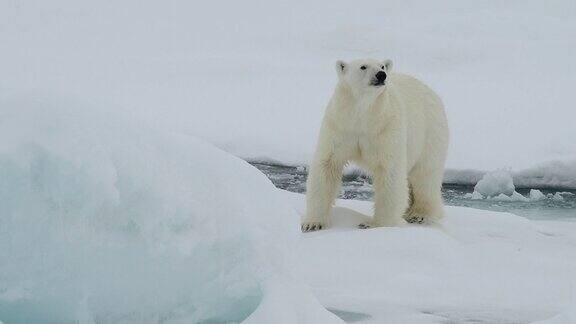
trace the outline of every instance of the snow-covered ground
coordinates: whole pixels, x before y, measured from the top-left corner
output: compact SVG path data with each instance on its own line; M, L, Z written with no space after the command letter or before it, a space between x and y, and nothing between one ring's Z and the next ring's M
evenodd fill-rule
M5 0L0 2L0 72L0 108L20 98L41 98L47 106L65 103L80 109L111 109L134 112L134 118L146 119L171 130L181 130L205 139L234 154L246 158L265 158L287 163L307 163L311 156L323 111L336 80L334 60L367 57L394 59L396 70L416 75L437 90L445 102L452 134L448 165L449 170L467 169L487 171L510 167L533 187L538 183L576 185L576 126L575 93L572 88L576 81L576 5L573 0L535 1L480 1L464 2L457 0L366 1L361 4L347 0L291 1L149 1L134 0L90 3L72 0L36 1ZM474 175L469 173L450 173L462 175L455 181L462 182Z
M340 199L334 210L335 227L307 235L299 232L299 220L304 208L303 195L279 190L255 167L196 138L141 123L119 113L112 121L102 112L59 108L45 109L34 101L2 111L0 121L0 321L7 323L227 323L231 322L329 324L347 322L386 323L526 323L550 318L553 324L573 316L572 301L576 284L576 222L532 221L514 215L448 206L446 219L436 227L414 226L360 230L355 226L371 215L372 203Z
M352 322L367 323L529 323L549 318L563 312L558 321L549 323L575 323L573 301L576 296L576 222L530 221L516 215L458 207L447 207L447 215L441 225L433 227L410 225L400 228L357 229L357 224L365 221L372 213L372 203L349 200L338 200L333 212L335 219L334 227L328 230L303 234L299 252L299 271L324 306ZM300 214L304 209L303 195L285 192Z
M452 134L447 179L475 184L489 171L509 168L514 186L576 187L576 91L576 2L571 0L535 1L367 1L362 3L344 0L296 1L108 1L88 2L72 0L36 1L0 0L0 322L9 323L47 322L72 323L243 321L250 323L339 323L337 316L349 322L396 323L524 323L541 320L556 324L573 322L576 288L576 222L532 221L508 214L450 207L442 224L436 227L413 226L359 230L355 226L371 214L369 202L338 201L335 228L315 233L298 234L299 213L304 209L302 195L277 191L261 173L241 160L211 146L206 140L239 157L305 164L312 154L322 114L335 82L334 60L362 57L392 58L397 70L417 76L436 89L445 102Z
M294 279L295 255L292 247L297 244L299 236L299 217L265 175L244 161L191 136L157 130L117 116L111 123L107 114L85 113L72 109L46 109L17 107L0 113L0 321L7 323L224 323L239 322L250 316L248 323L269 323L279 314L290 323L339 322L338 318L321 307L306 286Z

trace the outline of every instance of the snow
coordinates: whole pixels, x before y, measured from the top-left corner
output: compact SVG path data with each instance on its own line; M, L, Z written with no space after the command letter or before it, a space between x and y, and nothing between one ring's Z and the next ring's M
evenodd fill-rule
M334 228L317 232L302 234L302 244L298 252L300 259L298 271L311 287L323 305L337 314L356 314L362 318L358 323L528 323L551 318L569 310L574 293L576 266L576 222L531 221L515 215L460 207L446 207L446 217L438 227L407 225L403 227L360 230L356 225L367 220L372 213L372 203L352 200L338 200L333 212ZM285 192L300 214L305 210L304 195ZM559 321L554 323L573 323Z
M481 180L474 186L474 191L479 193L486 197L492 197L497 196L502 194L508 196L512 195L515 191L515 187L511 176L509 172L505 170L497 170L492 172L485 174Z
M287 285L282 283L282 280L271 280L265 285L267 293L264 297L259 307L242 323L247 324L275 323L282 324L305 323L332 324L340 324L344 323L341 319L326 310L313 295L308 287L302 284L298 285Z
M130 112L163 128L181 131L203 138L236 155L246 158L263 158L288 163L306 164L311 160L323 112L336 80L333 64L336 60L368 57L393 59L397 70L415 75L437 90L445 103L451 130L451 146L447 165L450 170L490 170L509 167L526 180L525 184L514 178L516 185L534 188L542 184L575 187L576 161L575 94L571 86L576 83L576 62L573 58L576 47L576 11L572 0L507 2L495 0L463 3L456 0L443 0L433 3L422 0L386 2L371 0L359 5L354 1L277 2L255 1L244 2L216 1L201 4L183 1L135 1L86 3L72 0L28 1L7 0L0 2L0 37L3 45L0 54L0 70L9 77L0 79L0 100L22 95L34 98L46 95L73 101L79 99L93 104L85 109L101 110L107 107Z
M576 300L574 300L563 312L557 315L552 318L541 321L539 321L533 324L569 324L576 323Z
M36 102L12 102L11 107L0 114L0 307L0 320L7 322L153 323L240 322L248 316L257 317L261 323L274 321L277 315L317 323L339 323L339 319L321 307L305 285L298 283L293 274L295 258L293 247L299 243L299 216L265 176L247 163L193 137L158 130L116 113L108 114L45 106Z
M483 171L467 169L463 170L450 169L446 169L444 174L443 183L454 184L468 185L473 186L482 179L482 177L487 173Z
M324 109L335 83L334 60L363 57L392 58L397 70L415 75L437 90L446 105L452 134L445 181L474 184L488 177L477 189L492 197L520 199L512 187L576 187L576 134L573 86L576 82L576 7L572 0L507 2L442 0L434 3L422 0L387 2L371 0L362 4L346 0L305 2L240 2L128 1L91 3L69 0L41 1L0 1L0 72L0 188L0 320L6 322L180 322L217 321L334 323L340 321L320 306L348 319L368 323L413 323L456 322L523 323L548 319L549 323L565 323L574 320L576 222L531 221L512 215L448 206L446 220L438 227L409 226L398 228L355 229L372 212L370 202L337 201L335 228L315 233L298 234L298 218L304 204L302 195L279 193L262 174L242 161L205 143L204 139L239 157L305 164L311 158ZM482 170L511 170L500 176ZM561 192L549 199L564 199Z
M287 323L340 323L344 320L366 323L437 323L450 322L525 323L549 319L557 322L572 315L570 306L576 279L576 222L532 221L514 215L457 207L446 207L446 218L434 227L416 225L359 230L356 225L369 219L373 203L339 199L334 210L334 228L307 234L299 233L299 219L304 210L304 196L277 190L265 176L245 162L195 138L175 132L168 132L117 112L113 115L54 106L47 110L42 101L15 101L0 116L0 213L0 320L7 322L163 322L176 323L204 322Z
M513 174L514 182L517 186L528 188L532 187L549 188L576 188L576 160L572 160L570 161L552 161L540 164L534 167L519 171Z

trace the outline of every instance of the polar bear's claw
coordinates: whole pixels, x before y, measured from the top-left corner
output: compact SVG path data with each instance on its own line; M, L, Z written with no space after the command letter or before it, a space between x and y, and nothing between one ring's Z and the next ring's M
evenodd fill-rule
M406 217L405 216L405 220L409 223L416 224L421 224L425 223L425 217L420 215L410 215Z
M318 222L304 222L303 224L302 222L301 228L302 232L309 232L318 230L322 230L324 227L324 225L322 223Z
M358 225L358 228L361 229L367 229L372 228L372 225L368 223L362 223Z

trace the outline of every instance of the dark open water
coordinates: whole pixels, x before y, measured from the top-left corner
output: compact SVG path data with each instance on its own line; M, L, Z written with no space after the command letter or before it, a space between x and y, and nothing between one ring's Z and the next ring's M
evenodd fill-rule
M556 189L538 189L548 197L538 201L523 202L515 201L497 201L489 199L475 200L465 197L467 193L473 193L473 186L451 185L444 185L442 191L445 203L452 206L462 206L488 210L508 212L532 219L553 219L576 220L576 190ZM298 167L252 162L250 163L260 170L279 188L298 193L304 193L307 174L306 168L301 166ZM343 183L340 198L347 199L372 200L373 190L369 177L359 174L343 175ZM516 191L527 197L531 188L517 188ZM551 197L558 192L555 199ZM558 195L562 197L560 201Z

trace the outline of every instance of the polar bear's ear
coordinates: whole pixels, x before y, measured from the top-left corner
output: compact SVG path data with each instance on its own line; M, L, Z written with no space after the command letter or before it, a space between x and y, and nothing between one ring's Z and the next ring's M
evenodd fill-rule
M346 72L347 68L347 63L343 62L345 61L338 60L335 65L336 71L339 77L340 76L342 75Z
M386 72L390 72L392 68L393 64L392 60L388 59L387 59L382 62L382 63L386 71Z

